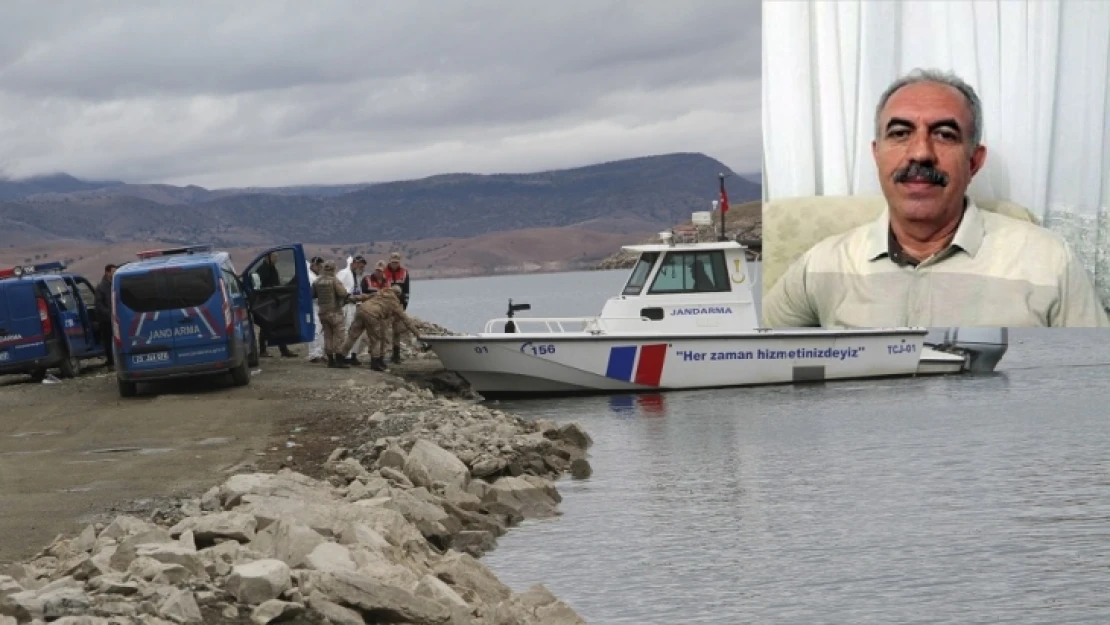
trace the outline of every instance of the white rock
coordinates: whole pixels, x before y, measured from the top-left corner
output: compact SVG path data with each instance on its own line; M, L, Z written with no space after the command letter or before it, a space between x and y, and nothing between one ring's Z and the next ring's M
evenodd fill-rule
M379 533L364 523L355 522L349 525L343 532L340 537L340 543L350 545L361 545L376 550L383 550L390 547L390 543Z
M430 488L438 481L465 489L470 479L470 472L466 465L453 454L430 441L421 438L415 443L407 456L404 466L404 473L415 485Z
M272 526L272 553L275 558L283 561L293 569L303 565L307 556L318 546L326 542L325 538L317 532L307 526L291 521L281 520Z
M37 597L42 603L43 618L51 621L64 616L85 614L91 604L84 591L78 588L68 587L63 587L47 591L40 591Z
M26 590L14 578L6 575L0 575L0 599Z
M498 479L483 496L484 502L496 502L505 504L519 511L527 518L545 518L560 515L556 506L557 502L548 495L548 488L551 483L541 479L537 484L527 479L520 477L505 476Z
M118 540L127 536L147 531L158 529L155 524L131 516L119 515L100 533L99 538L112 538Z
M170 536L176 536L191 531L200 546L208 546L214 543L216 539L228 539L240 542L248 542L254 538L257 526L257 521L253 516L237 512L222 512L198 517L192 517L186 518L169 530Z
M73 549L84 552L91 552L96 545L97 538L96 529L94 525L88 525L71 545Z
M157 543L139 545L136 549L136 557L146 557L165 564L174 564L182 566L192 574L202 578L206 577L205 569L199 558L195 549L178 543Z
M132 577L155 583L175 585L186 582L190 576L190 571L180 564L164 563L148 557L136 557L130 564L127 571Z
M511 589L500 581L488 567L468 554L449 550L438 563L434 566L433 573L436 577L453 586L473 591L486 605L495 605L510 598L512 594Z
M287 618L291 618L301 613L304 608L304 604L293 602L287 602L274 599L263 602L252 611L251 621L259 625L267 625L276 620L283 620Z
M388 622L443 623L452 615L447 607L424 597L419 597L404 589L382 583L364 574L346 571L334 573L323 574L320 583L320 590L333 602L351 606L365 613L374 613L381 621Z
M230 509L234 507L247 495L290 498L306 502L326 502L331 500L331 495L326 483L315 480L307 476L288 470L284 470L276 474L261 473L236 475L229 479L221 488L221 495L225 508ZM260 523L256 529L263 529L264 525Z
M305 559L305 568L326 572L332 572L342 570L353 570L357 568L350 551L347 547L336 543L325 542L316 546Z
M559 600L544 586L537 584L524 592L516 595L508 602L512 621L518 625L587 625L585 621L566 604Z
M357 566L358 571L380 582L408 590L414 589L418 584L420 576L407 567L395 561L397 557L390 557L381 552L363 548L357 548L352 551L352 556Z
M89 616L68 616L52 621L52 625L116 625L113 621L104 618ZM6 617L0 617L0 625L4 625L7 621L5 621ZM32 622L32 624L37 625L38 621ZM10 623L17 623L14 620Z
M342 606L329 600L322 594L318 592L314 592L309 596L308 604L311 608L325 617L328 621L334 625L366 625L366 622L358 612Z
M194 532L190 531L185 531L178 539L179 544L191 551L195 552L197 548Z
M159 615L177 623L198 623L203 621L203 617L192 592L180 589L172 592L158 607Z
M260 604L268 600L277 598L291 585L291 572L289 566L279 560L267 559L235 566L232 570L227 582L227 589L239 602L253 605Z
M440 603L461 608L465 610L469 610L469 606L462 597L449 586L437 577L430 575L425 575L420 581L415 591L416 595L432 599Z

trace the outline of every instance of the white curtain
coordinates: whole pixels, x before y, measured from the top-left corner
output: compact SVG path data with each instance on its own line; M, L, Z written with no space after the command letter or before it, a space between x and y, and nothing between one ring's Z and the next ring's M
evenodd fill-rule
M1082 258L1105 301L1110 300L1110 0L960 0L936 1L836 0L765 0L763 7L763 60L764 200L807 195L879 194L880 188L870 146L874 133L874 113L878 98L891 81L918 66L951 70L975 87L983 103L987 162L968 191L973 196L1007 199L1031 209L1044 225L1064 236Z

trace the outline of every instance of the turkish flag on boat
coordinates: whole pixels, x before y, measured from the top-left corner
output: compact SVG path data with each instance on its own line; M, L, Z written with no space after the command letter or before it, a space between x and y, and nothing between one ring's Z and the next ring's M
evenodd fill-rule
M722 215L726 214L729 208L727 193L725 189L724 180L723 174L720 178L720 211Z

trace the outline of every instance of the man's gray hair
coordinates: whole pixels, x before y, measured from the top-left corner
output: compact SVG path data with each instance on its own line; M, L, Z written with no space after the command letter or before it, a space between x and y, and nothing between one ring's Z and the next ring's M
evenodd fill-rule
M875 127L876 139L881 135L880 120L880 115L887 102L896 91L908 85L920 83L934 83L946 85L954 88L960 92L964 97L971 113L972 121L969 149L973 149L979 146L982 138L983 120L982 104L973 87L953 73L934 69L925 69L917 68L890 84L881 96L875 111Z

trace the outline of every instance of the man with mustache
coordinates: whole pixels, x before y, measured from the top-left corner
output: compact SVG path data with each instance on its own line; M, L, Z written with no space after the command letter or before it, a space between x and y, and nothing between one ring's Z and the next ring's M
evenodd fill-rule
M980 210L966 194L973 177L984 165L988 149L982 145L982 106L973 88L952 74L931 70L917 70L888 86L876 107L873 153L888 208L876 221L822 240L791 265L762 302L764 327L888 327L892 326L961 327L1108 327L1110 322L1085 270L1063 238L1035 224Z

